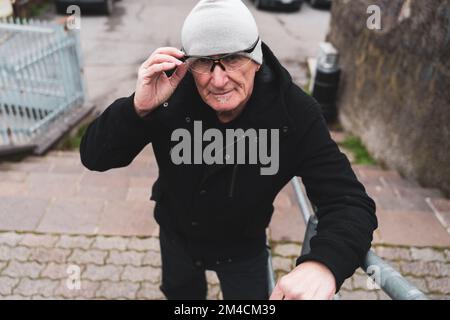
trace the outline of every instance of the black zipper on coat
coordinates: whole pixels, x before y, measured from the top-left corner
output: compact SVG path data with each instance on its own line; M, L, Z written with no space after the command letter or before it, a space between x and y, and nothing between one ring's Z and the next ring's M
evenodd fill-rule
M233 170L230 184L229 191L229 195L228 193L229 198L232 198L234 194L235 183L237 175L238 168L238 164L235 164L233 168Z

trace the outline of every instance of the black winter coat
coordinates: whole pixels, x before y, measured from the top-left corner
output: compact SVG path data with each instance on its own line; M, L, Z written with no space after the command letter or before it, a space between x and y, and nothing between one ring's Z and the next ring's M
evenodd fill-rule
M346 157L331 138L317 102L293 83L290 74L279 62L267 45L263 43L264 64L255 77L254 91L243 112L233 125L245 129L280 129L279 170L276 175L260 175L260 165L248 164L174 165L170 156L171 148L177 143L171 141L171 133L178 128L185 128L192 132L194 121L202 121L203 127L217 127L218 121L213 110L203 102L198 93L192 75L188 73L170 98L144 119L138 116L133 105L133 95L116 100L96 119L88 127L80 146L81 161L89 170L104 171L129 165L147 144L152 143L159 170L159 177L153 186L151 199L156 201L154 216L162 228L170 228L180 234L194 257L209 260L233 258L255 254L265 246L265 229L269 224L273 211L273 201L282 188L295 176L301 177L305 185L308 197L317 208L318 225L317 234L311 241L311 253L297 258L297 264L309 260L321 262L331 270L335 277L338 290L346 278L350 277L361 264L371 244L373 232L377 227L374 201L367 195L363 186L357 179Z

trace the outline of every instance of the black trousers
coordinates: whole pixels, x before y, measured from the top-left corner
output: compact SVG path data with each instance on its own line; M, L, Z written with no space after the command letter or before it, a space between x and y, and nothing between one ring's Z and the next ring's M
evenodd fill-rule
M162 283L160 288L168 300L205 300L207 296L207 284L205 270L211 270L215 271L218 277L224 300L267 300L269 295L268 292L268 253L266 249L262 250L258 255L254 257L235 260L225 260L214 263L204 263L200 260L196 260L191 257L187 251L182 241L173 233L160 228L160 241L162 264Z

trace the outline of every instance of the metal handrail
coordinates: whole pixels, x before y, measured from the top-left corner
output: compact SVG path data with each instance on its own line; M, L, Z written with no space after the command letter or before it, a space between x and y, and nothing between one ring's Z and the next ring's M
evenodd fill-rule
M370 278L374 281L373 286L382 289L392 300L429 300L429 298L421 291L407 280L397 271L385 261L378 256L371 250L369 250L361 267ZM313 212L312 206L296 176L291 181L298 204L300 208L307 227L306 230L301 255L307 254L310 250L310 240L315 235L318 222L317 218ZM272 292L275 284L275 278L273 270L270 252L269 253L269 292Z

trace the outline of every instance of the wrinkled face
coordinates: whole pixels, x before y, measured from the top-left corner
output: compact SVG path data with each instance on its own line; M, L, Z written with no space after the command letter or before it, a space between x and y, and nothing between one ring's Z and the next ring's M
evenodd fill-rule
M199 93L204 102L217 112L217 116L221 122L229 122L238 116L245 106L251 95L253 90L255 74L259 70L260 65L252 61L241 68L230 72L225 71L217 64L212 72L207 74L203 74L192 72Z

